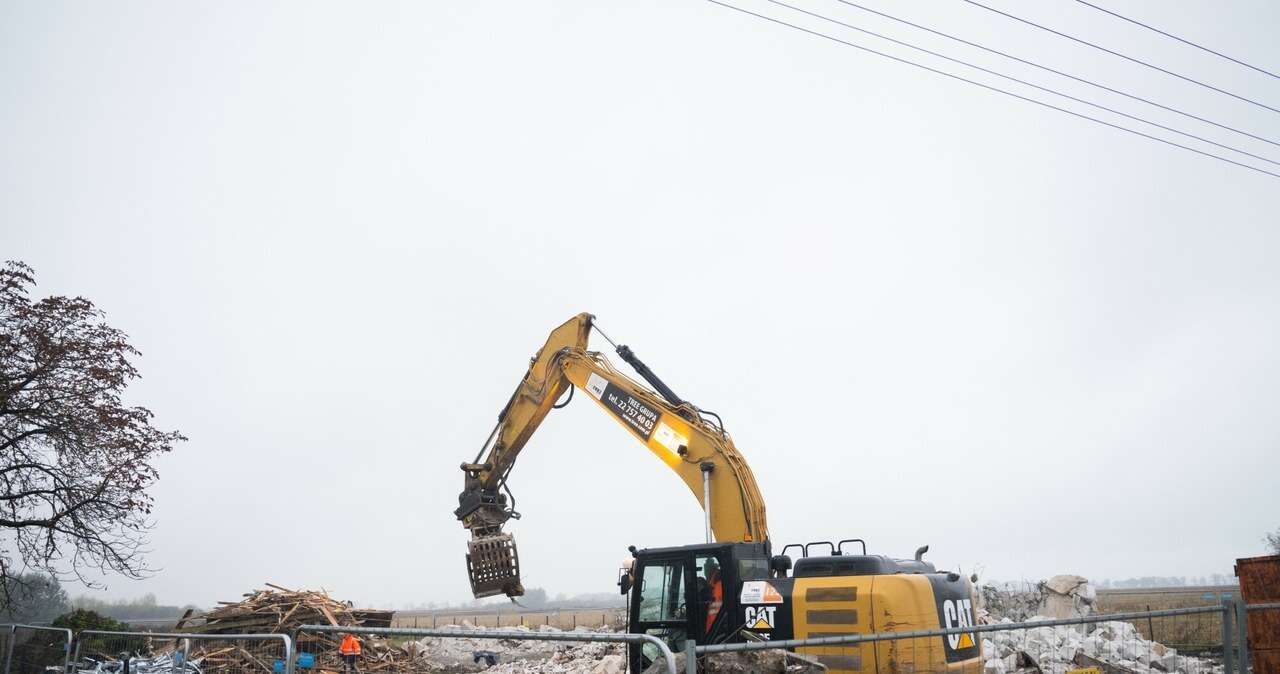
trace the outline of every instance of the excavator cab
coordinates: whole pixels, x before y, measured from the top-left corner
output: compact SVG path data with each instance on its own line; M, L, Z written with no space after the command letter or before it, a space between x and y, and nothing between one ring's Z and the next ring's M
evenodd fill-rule
M745 582L766 579L770 573L769 543L712 543L677 547L631 550L634 557L630 569L619 583L628 594L628 632L655 636L666 642L673 652L683 652L689 639L699 644L717 643L732 640L745 625L739 604L739 590ZM656 647L651 644L629 646L630 671L641 672L660 656Z

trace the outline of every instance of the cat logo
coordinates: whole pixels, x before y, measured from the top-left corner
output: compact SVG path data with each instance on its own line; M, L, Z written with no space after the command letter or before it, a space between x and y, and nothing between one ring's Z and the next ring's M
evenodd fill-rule
M971 600L967 599L948 599L943 602L944 628L949 629L967 627L971 627L974 623ZM953 651L975 647L975 642L972 633L947 634L948 644Z
M769 630L773 629L776 606L765 606L757 607L747 606L745 609L745 624L748 629L759 630Z

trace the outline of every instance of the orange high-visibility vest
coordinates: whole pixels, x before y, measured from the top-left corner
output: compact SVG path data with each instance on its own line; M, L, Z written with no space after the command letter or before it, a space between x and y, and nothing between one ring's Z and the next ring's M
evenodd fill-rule
M718 573L712 579L710 583L710 600L707 612L706 625L706 631L709 632L723 604L723 586Z
M340 646L340 653L343 655L359 655L361 652L361 647L359 641L352 635L348 634L344 638Z

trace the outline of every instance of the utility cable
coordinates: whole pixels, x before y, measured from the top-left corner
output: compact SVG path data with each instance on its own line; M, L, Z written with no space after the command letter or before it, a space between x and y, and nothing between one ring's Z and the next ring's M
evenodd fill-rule
M1210 120L1206 118L1083 78L974 42L919 24L877 10L848 0L836 0L846 5L967 45L1030 66L1061 76L1171 112L1229 131L1280 147L1280 141L1261 136Z
M1089 41L1070 35L981 3L976 0L962 0L967 3L1059 36L1141 65L1211 90L1280 114L1280 109L1228 91L1136 58L1118 52Z
M706 0L714 4L854 48L940 75L1057 111L1142 137L1276 178L1280 178L1280 174L1181 144L1045 102L973 80L906 59L882 52L772 17L761 14L718 0Z
M1278 166L1280 162L1174 128L1167 126L1047 87L1039 85L974 64L958 59L847 23L776 0L767 0L772 3L825 21L869 35L955 63L1042 91L1140 122L1221 148Z
M1148 24L1144 23L1084 0L1076 0L1077 2L1130 23L1134 24L1219 57L1280 80L1280 75L1245 62L1162 30Z

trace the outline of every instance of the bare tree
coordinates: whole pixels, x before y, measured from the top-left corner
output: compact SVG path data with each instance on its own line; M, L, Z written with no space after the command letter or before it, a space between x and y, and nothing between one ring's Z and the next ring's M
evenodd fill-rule
M35 284L35 272L22 262L8 262L0 272L0 583L4 604L13 602L12 588L22 583L24 568L95 585L84 573L87 569L139 579L150 572L143 559L153 502L146 490L158 477L150 461L185 439L178 431L160 431L151 425L152 413L143 407L125 405L120 397L129 382L140 376L129 359L139 355L123 332L104 323L104 315L87 298L54 296L32 302L28 292Z
M1275 532L1265 534L1264 540L1270 550L1273 554L1280 555L1280 528L1277 528Z

